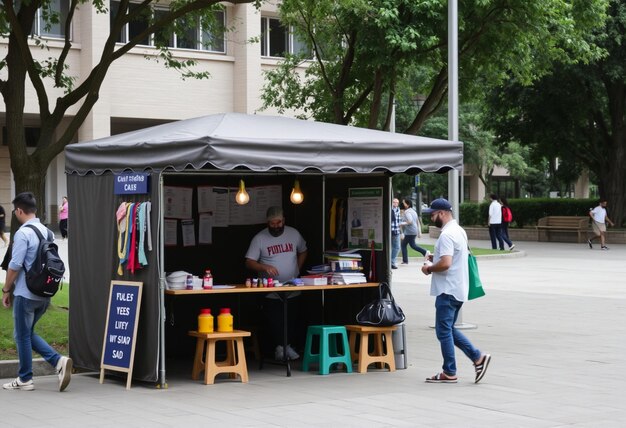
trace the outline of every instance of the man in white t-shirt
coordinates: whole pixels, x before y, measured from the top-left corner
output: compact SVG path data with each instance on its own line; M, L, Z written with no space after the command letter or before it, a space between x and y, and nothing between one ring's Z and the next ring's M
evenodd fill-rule
M588 212L592 220L592 229L594 233L594 236L587 240L590 250L593 248L592 241L600 237L601 247L602 251L610 249L605 245L606 233L606 223L607 223L614 227L614 223L609 218L606 211L607 201L606 199L601 199L598 206Z
M299 276L300 271L307 257L307 246L305 240L296 229L285 225L284 213L281 207L273 206L266 211L267 227L254 236L245 257L246 268L257 272L260 278L272 278L281 282L289 281ZM295 342L296 321L295 316L298 312L295 298L299 293L273 293L264 300L264 312L268 322L270 333L273 337L275 357L277 360L296 359L300 357L289 343ZM288 343L284 345L283 314L284 308L282 298L290 299L289 304L291 308L288 312Z
M426 379L427 383L457 383L457 371L454 346L457 346L474 363L475 371L475 383L479 382L484 376L491 360L490 354L484 354L478 349L474 347L467 337L454 327L462 306L467 299L469 290L468 247L468 242L466 233L453 217L451 204L446 199L436 199L431 204L430 208L424 209L422 214L430 214L432 223L441 229L441 233L435 245L432 263L426 262L422 267L422 272L427 275L432 275L430 295L437 297L435 303L436 311L435 331L440 344L443 360L442 372Z
M497 194L491 194L490 197L492 201L489 207L488 216L488 221L489 231L492 247L494 250L498 248L501 250L504 250L504 242L502 236L502 205L499 203Z

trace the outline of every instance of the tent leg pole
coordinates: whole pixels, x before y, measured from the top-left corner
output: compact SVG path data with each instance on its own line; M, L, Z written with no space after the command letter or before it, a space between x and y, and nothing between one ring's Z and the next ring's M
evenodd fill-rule
M159 205L158 217L159 225L159 240L158 244L159 254L159 264L158 269L159 273L160 319L160 353L160 359L159 363L160 367L159 373L160 389L167 389L165 361L165 325L166 321L165 300L165 275L163 270L164 268L164 248L163 207L163 176L161 172L159 175Z

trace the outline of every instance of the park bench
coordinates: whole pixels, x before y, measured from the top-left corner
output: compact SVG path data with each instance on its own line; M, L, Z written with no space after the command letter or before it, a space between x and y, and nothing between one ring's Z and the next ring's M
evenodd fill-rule
M543 241L544 236L546 241L550 241L550 232L577 232L577 242L579 243L584 242L587 238L587 234L590 217L578 216L548 216L539 219L536 227L538 232L538 241Z

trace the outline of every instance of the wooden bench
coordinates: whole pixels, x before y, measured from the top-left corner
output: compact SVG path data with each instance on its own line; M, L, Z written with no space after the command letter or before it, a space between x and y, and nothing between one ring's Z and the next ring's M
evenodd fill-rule
M560 232L577 232L577 242L580 243L585 242L589 224L589 217L567 216L547 216L539 219L536 227L538 232L538 241L542 242L545 235L546 241L549 241L551 231Z

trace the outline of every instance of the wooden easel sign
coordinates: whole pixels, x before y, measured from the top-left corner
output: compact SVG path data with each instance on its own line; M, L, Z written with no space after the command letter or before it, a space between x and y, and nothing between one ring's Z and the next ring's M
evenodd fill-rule
M113 280L111 283L103 345L100 375L100 385L104 380L105 369L123 372L127 373L127 380L126 389L130 389L132 378L134 356L143 282L119 281Z

